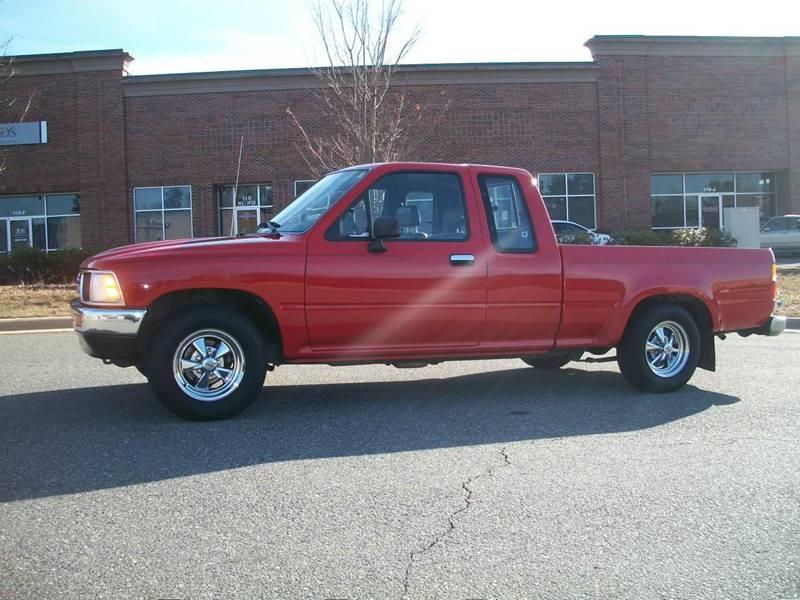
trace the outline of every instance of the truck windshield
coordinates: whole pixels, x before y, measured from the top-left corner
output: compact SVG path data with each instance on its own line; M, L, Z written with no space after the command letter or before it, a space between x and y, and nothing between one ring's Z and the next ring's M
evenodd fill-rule
M301 233L307 231L322 215L359 181L367 174L368 169L354 169L335 172L324 177L271 219L270 223L278 226L281 233Z

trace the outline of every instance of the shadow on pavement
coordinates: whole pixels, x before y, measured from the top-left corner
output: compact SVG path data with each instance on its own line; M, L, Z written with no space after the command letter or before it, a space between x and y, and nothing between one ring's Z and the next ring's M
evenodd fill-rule
M111 488L278 461L384 453L642 430L702 412L712 406L735 403L737 398L688 386L673 395L646 395L631 390L617 373L570 370L544 372L529 368L406 381L290 386L266 386L259 401L239 418L225 422L197 423L180 421L161 408L145 384L66 390L0 397L0 502Z

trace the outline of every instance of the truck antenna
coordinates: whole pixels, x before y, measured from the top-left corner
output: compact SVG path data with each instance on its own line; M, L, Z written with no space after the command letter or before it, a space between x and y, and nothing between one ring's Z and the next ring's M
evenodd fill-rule
M242 135L240 141L240 147L238 159L235 183L233 191L232 204L231 219L230 236L234 236L234 231L236 224L236 205L239 179L243 145L244 135Z

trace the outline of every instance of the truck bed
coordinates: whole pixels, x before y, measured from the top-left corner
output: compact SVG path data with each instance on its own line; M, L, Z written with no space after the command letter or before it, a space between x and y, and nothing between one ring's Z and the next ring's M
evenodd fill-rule
M714 332L725 332L753 328L768 320L774 307L775 285L772 279L773 254L770 250L750 249L673 247L600 246L561 245L563 277L563 315L556 342L557 347L602 347L615 345L619 340L629 316L643 298L657 296L679 296L703 303L708 311Z

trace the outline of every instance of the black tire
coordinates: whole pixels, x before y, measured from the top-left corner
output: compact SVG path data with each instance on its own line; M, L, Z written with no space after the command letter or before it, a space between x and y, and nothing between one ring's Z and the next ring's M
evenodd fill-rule
M694 373L699 363L701 351L701 336L696 322L689 312L681 306L667 303L649 305L637 314L629 324L622 341L617 349L619 366L623 376L633 387L647 392L662 393L675 391L687 383ZM658 342L656 327L663 324L662 333L670 349L668 353L664 353L657 349L646 351L648 340L653 335ZM685 349L686 353L680 352L676 353L673 347L673 343ZM660 361L656 358L660 355L665 357ZM672 365L668 362L676 356ZM652 368L650 359L656 362Z
M265 344L252 322L243 314L229 306L213 305L198 305L184 310L178 314L168 317L150 346L145 367L146 376L156 396L170 412L185 419L206 421L230 418L245 410L257 397L263 386L267 364ZM198 381L205 369L185 370L179 376L177 363L184 364L177 355L180 346L199 358L199 352L194 352L192 344L184 345L189 339L198 335L203 339L203 347L220 350L220 345L214 346L214 340L226 339L234 349L226 353L227 358L220 357L222 369L206 372L206 389L212 388L214 384L209 385L223 370L237 375L227 384L224 377L216 379L216 384L223 384L216 392L210 389L209 393L225 394L217 398L198 399L189 394L193 391L200 393L202 386L192 386L190 380L200 373ZM236 363L237 355L243 359ZM183 385L178 382L179 377L183 379Z
M539 369L550 370L558 369L573 361L580 359L582 352L570 352L564 355L553 357L544 357L540 358L530 357L523 357L521 360L530 366Z
M138 372L146 378L147 378L147 374L143 363L136 363L134 366Z

